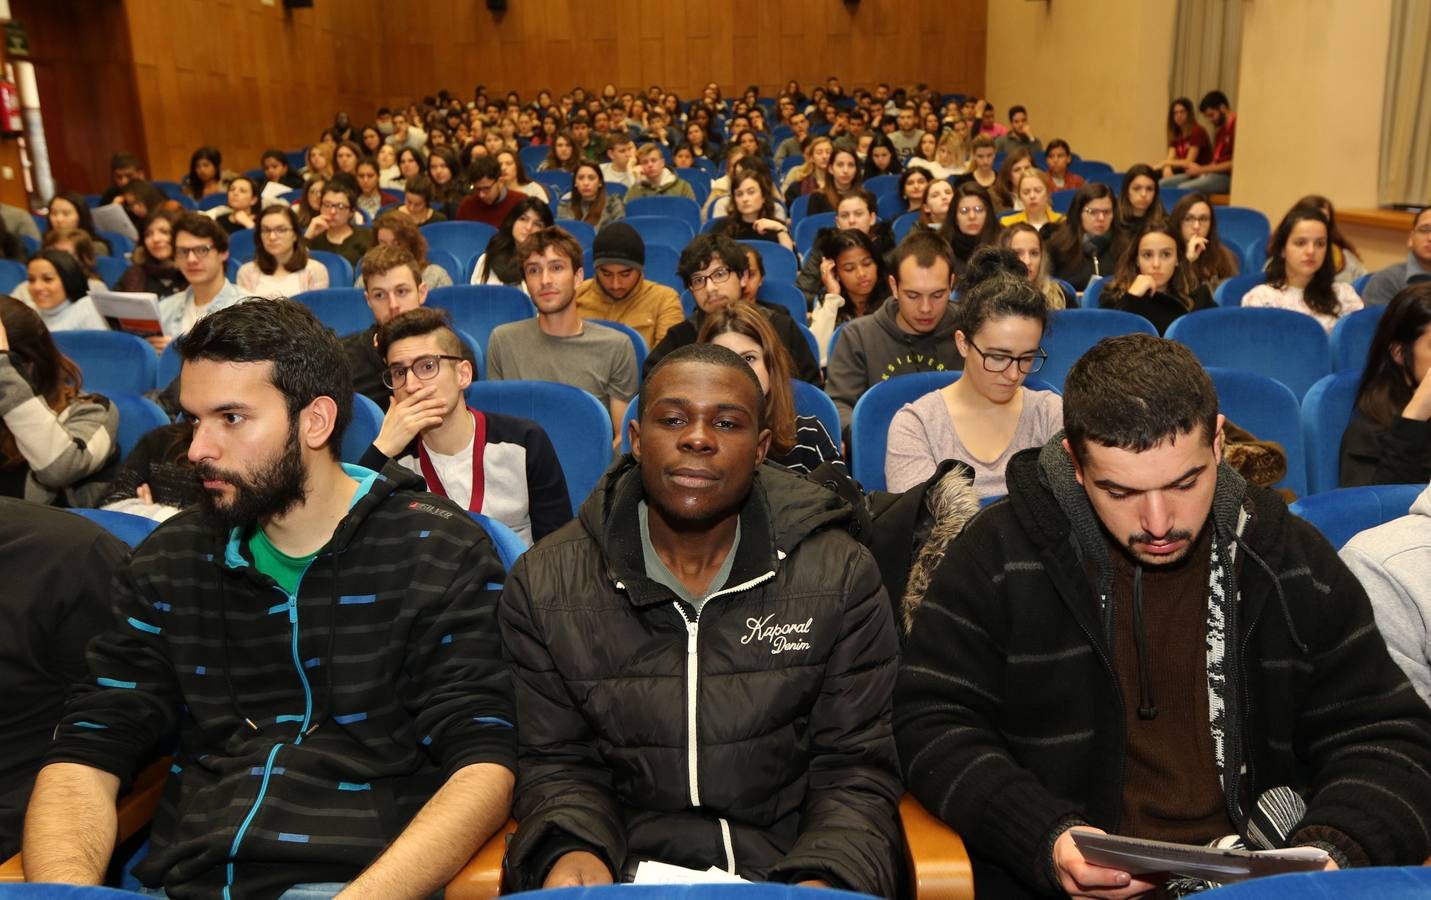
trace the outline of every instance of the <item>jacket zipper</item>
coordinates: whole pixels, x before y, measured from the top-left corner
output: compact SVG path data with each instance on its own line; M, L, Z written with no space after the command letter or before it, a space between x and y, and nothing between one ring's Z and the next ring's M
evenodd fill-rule
M698 771L699 745L697 727L698 715L698 638L700 617L706 605L717 597L750 589L774 577L776 571L772 570L741 584L729 587L708 595L693 619L688 616L681 601L675 601L674 605L686 628L687 636L686 687L687 765L688 771L689 797L692 807L697 809L701 806ZM727 857L727 869L732 875L735 871L735 860L728 821L720 817L723 844Z
M271 775L273 763L279 750L284 744L280 742L273 746L265 763L263 775L259 790L247 815L236 832L229 851L226 869L226 882L223 893L224 900L231 900L230 893L234 880L234 861L242 840L264 799ZM305 703L304 714L294 741L295 746L301 743L312 716L312 696L310 684L303 670L298 644L297 587L291 595L280 591L287 599L286 610L291 632L291 650L294 663L304 690Z
M1095 651L1103 665L1106 672L1113 681L1114 693L1117 698L1119 711L1119 730L1121 741L1120 758L1125 755L1127 739L1126 728L1126 708L1113 664L1101 645L1075 615L1074 619ZM1099 594L1100 617L1107 617L1111 608L1108 594ZM1117 795L1121 798L1123 789L1122 778L1122 766L1120 766L1117 778ZM1121 813L1114 813L1113 830L1121 817Z

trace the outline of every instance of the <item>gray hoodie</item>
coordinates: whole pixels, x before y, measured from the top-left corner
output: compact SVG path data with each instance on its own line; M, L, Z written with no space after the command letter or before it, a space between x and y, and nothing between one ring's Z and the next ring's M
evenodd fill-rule
M1357 534L1340 551L1341 558L1361 582L1370 598L1376 622L1386 641L1392 657L1404 671L1422 699L1431 705L1431 485L1412 504L1408 515Z
M933 330L926 334L910 334L900 329L897 322L898 298L890 297L872 314L848 322L843 328L828 362L826 391L834 401L840 415L842 430L848 431L854 406L865 391L878 382L900 375L918 372L963 370L963 362L952 337L955 327L952 310L947 310Z

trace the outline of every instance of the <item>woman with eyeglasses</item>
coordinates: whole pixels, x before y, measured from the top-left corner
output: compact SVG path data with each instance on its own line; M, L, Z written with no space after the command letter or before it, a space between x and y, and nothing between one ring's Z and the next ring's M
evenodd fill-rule
M1047 306L1040 292L1026 280L1002 269L1024 267L1016 258L1004 262L1005 251L990 249L977 253L970 270L1000 269L977 279L955 308L958 323L953 337L965 363L962 375L952 384L932 392L898 410L890 424L885 463L887 490L898 493L927 481L945 459L957 459L971 466L975 473L974 488L981 500L1006 495L1005 467L1010 457L1020 450L1044 445L1062 426L1062 401L1056 392L1023 387L1025 377L1039 371L1047 356L1040 346L1047 322Z
M1057 225L1047 239L1047 248L1053 262L1053 276L1068 282L1081 293L1093 278L1111 274L1115 264L1110 248L1116 215L1113 191L1107 185L1090 181L1077 190L1064 221Z
M1186 195L1174 206L1168 217L1168 229L1179 233L1183 240L1187 272L1196 283L1213 290L1223 281L1238 274L1240 266L1236 254L1222 242L1218 233L1213 207L1205 195L1195 192Z
M959 183L955 189L954 196L944 223L939 229L940 236L950 243L954 252L955 264L955 274L961 279L976 251L983 247L991 246L997 241L1001 228L994 211L993 201L985 188L972 180Z
M310 257L301 236L297 214L288 205L276 204L266 208L259 219L255 258L239 267L235 282L245 295L269 298L293 297L302 292L328 288L330 284L328 270L323 264Z

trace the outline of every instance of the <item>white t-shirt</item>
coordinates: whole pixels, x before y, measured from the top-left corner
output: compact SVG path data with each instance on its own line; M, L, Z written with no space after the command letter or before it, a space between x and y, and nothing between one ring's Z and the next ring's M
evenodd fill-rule
M446 455L435 452L429 447L425 447L430 462L441 483L448 499L465 509L470 507L472 488L473 456L473 442L468 442L463 449L456 454Z

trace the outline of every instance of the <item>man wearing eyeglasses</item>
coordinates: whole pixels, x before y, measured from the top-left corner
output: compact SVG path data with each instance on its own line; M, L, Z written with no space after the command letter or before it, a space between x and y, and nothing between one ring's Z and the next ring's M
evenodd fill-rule
M954 283L954 257L949 244L931 230L915 229L896 248L893 255L894 274L889 277L893 295L871 314L845 323L829 359L825 388L839 411L847 445L853 408L860 398L872 385L906 373L963 369L963 363L953 340L955 324L949 305Z
M650 374L663 358L676 348L696 342L706 315L728 304L751 302L746 296L753 276L749 255L742 244L723 234L702 234L684 248L677 266L677 274L687 286L697 307L691 315L669 329L664 337L651 351L644 366L643 377ZM765 314L777 336L791 354L793 377L818 385L820 381L819 365L811 352L809 344L784 306L756 301L755 306Z
M484 514L512 528L529 545L572 519L570 501L563 472L550 439L538 424L527 419L482 412L467 405L463 394L474 378L473 362L443 312L421 306L390 318L377 332L377 354L385 361L381 380L393 392L380 432L359 463L366 468L380 471L390 459L424 479L428 489L473 512ZM395 270L411 275L406 266Z
M1277 493L1248 483L1223 461L1224 419L1212 380L1186 346L1149 334L1103 339L1077 361L1065 379L1062 434L1012 457L1006 471L1010 495L970 520L933 574L905 646L895 696L895 731L908 789L965 839L981 895L1024 897L1062 895L1118 900L1156 891L1168 876L1094 864L1078 845L1090 831L1187 844L1256 849L1316 847L1326 868L1420 864L1431 850L1431 713L1388 653L1365 592L1325 539L1288 510ZM1167 893L1179 897L1200 887L1179 880Z
M229 240L227 232L213 219L200 213L189 212L180 219L174 229L174 254L176 262L188 281L189 288L160 300L160 323L164 334L147 338L157 351L162 351L172 339L188 332L200 317L237 303L243 295L227 277L225 268L229 255Z
M1386 306L1396 294L1414 282L1431 281L1431 207L1426 207L1414 216L1407 242L1408 252L1405 262L1395 264L1377 272L1370 280L1363 291L1363 300L1367 306Z
M355 267L375 241L371 228L351 224L357 201L357 184L349 178L335 178L325 186L321 201L320 214L312 219L303 237L310 250L336 253Z

